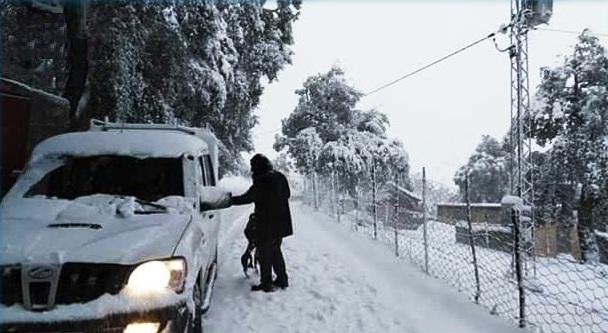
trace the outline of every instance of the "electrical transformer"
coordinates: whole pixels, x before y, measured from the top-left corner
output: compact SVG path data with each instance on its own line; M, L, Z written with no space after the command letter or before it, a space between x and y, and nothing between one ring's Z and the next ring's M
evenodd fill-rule
M525 12L527 20L529 27L534 27L541 24L548 24L553 12L553 0L521 0L522 8Z

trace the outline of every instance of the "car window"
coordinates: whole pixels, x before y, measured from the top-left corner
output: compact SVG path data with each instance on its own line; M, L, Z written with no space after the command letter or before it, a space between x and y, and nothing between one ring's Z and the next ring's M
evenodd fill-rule
M203 186L210 186L209 180L206 175L206 171L204 166L203 157L204 156L199 156L198 161L199 168L201 179L202 177L202 182Z
M70 199L99 193L126 196L133 196L140 199L150 201L156 201L161 198L173 195L184 196L183 181L183 172L180 158L148 158L142 159L126 156L105 156L81 157L65 157L65 164L49 172L36 183L25 193L25 197L40 196L53 197L65 199Z
M214 172L214 170L212 166L210 154L209 156L208 154L203 156L203 165L204 169L205 177L209 186L215 186L216 184Z

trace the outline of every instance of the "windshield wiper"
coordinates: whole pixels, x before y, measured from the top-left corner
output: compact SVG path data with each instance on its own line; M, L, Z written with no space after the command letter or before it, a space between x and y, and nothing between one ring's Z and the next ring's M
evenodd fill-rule
M167 210L167 207L163 205L153 202L141 199L135 198L135 201L140 204L147 205L156 208Z
M168 209L166 206L146 200L135 198L135 202L141 205L144 205L158 209L156 210L146 211L148 210L142 211L136 210L135 213L138 214L149 214L162 213L167 211Z

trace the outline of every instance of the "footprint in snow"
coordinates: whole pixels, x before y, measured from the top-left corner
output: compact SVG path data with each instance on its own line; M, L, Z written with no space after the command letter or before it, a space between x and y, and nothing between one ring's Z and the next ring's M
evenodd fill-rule
M375 295L377 294L377 290L374 286L370 285L367 285L368 290L373 294Z

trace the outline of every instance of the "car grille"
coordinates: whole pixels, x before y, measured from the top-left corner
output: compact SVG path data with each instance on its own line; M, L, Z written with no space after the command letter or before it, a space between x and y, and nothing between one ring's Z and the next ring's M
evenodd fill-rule
M131 266L111 264L66 263L61 268L56 294L54 298L56 304L64 305L89 302L107 293L113 295L117 294L126 283ZM2 292L0 296L2 305L11 306L15 304L24 304L22 287L29 288L30 304L46 304L52 296L51 282L30 281L27 286L22 286L22 277L21 266L3 266L1 284Z

